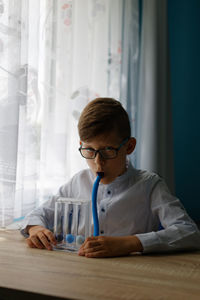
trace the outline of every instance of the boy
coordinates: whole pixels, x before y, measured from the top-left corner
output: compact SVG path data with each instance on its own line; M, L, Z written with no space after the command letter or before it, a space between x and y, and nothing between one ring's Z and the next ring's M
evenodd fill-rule
M181 250L191 250L200 249L200 233L194 223L190 218L177 198L171 195L163 180L157 174L134 169L127 157L135 150L136 140L131 135L130 125L128 115L119 102L111 98L97 98L89 103L84 109L80 117L78 125L80 140L80 153L87 161L89 168L78 173L66 184L59 189L58 195L65 197L90 199L93 184L98 172L104 172L104 176L101 180L98 192L98 207L100 236L87 238L80 248L78 254L87 257L108 257L126 255L132 252L167 252ZM52 249L52 244L56 244L56 240L52 232L53 227L55 198L54 197L42 206L30 213L26 218L21 233L28 237L27 242L30 247ZM164 229L158 231L160 221Z

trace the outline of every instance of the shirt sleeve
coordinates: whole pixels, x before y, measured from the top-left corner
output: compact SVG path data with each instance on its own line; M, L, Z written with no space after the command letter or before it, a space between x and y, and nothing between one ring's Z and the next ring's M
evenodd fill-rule
M152 192L151 197L151 210L153 215L158 217L162 225L163 229L159 231L153 231L148 233L140 234L135 235L140 239L143 246L144 253L157 252L168 252L184 250L200 250L200 233L196 225L186 212L183 206L179 200L174 196L170 193L166 185L163 181L159 181L156 185Z
M25 218L21 226L20 231L23 236L27 238L29 236L27 232L27 226L32 225L39 225L44 227L52 231L53 231L54 223L54 218L55 202L58 197L70 197L71 184L71 180L70 182L60 187L59 191L58 192L55 196L53 196L43 204L39 207L30 212Z

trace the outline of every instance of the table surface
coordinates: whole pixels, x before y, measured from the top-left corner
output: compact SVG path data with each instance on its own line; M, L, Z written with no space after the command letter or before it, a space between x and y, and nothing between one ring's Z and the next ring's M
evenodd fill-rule
M101 299L106 300L135 299L146 299L150 300L161 299L182 299L200 299L200 252L194 252L159 255L141 255L137 254L125 257L98 259L91 259L83 257L79 257L77 254L57 251L51 251L28 248L24 239L18 231L10 230L0 230L0 285L2 293L11 289L48 296L61 297L65 299L85 299L90 300ZM40 299L35 296L35 298L26 297L26 299Z

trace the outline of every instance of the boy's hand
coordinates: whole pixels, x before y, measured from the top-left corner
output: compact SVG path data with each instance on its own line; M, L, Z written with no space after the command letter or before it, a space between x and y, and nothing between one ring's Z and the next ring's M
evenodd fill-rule
M56 245L57 242L52 232L44 227L43 226L39 226L35 225L37 226L30 226L28 229L29 236L26 240L29 247L34 248L45 249L52 250L52 244Z
M141 243L139 239L135 236L113 237L102 236L99 236L95 237L88 237L80 248L78 252L78 255L83 256L90 257L88 258L108 257L121 256L130 254L132 252L142 252L143 248Z

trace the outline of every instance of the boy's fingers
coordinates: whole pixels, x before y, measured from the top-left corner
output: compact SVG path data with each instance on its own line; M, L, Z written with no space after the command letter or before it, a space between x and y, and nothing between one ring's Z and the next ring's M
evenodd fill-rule
M48 240L46 236L43 232L39 232L38 235L39 238L42 243L46 249L51 250L52 250L52 247Z
M100 246L101 244L99 241L95 240L91 241L93 240L86 242L86 245L85 243L84 248L93 248L97 246Z
M86 239L82 245L81 244L80 249L82 249L86 246L89 241L93 240L93 237L90 237L86 238Z
M47 230L45 230L44 233L52 244L56 245L57 243L57 242L55 238L55 237L51 231Z
M31 238L31 242L37 247L35 248L43 249L44 247L44 245L39 241L41 240L38 240L37 236L32 236Z
M99 246L97 246L89 248L84 249L84 253L86 254L89 253L98 252L104 249L103 248L100 244Z
M91 252L99 250L97 249L102 249L102 245L101 244L98 240L98 237L90 237L86 239L84 243L80 246L78 254L81 256L84 256L86 252Z
M83 250L79 249L78 254L80 256L84 256L85 254Z
M55 238L53 234L50 230L44 228L38 227L31 231L30 234L29 238L27 240L28 245L33 248L33 247L41 249L45 248L49 250L52 250L52 246L51 243L55 245L57 243Z
M36 248L36 247L28 237L26 240L26 241L29 247L32 248Z
M79 249L80 250L82 250L84 248L84 244L82 244Z

